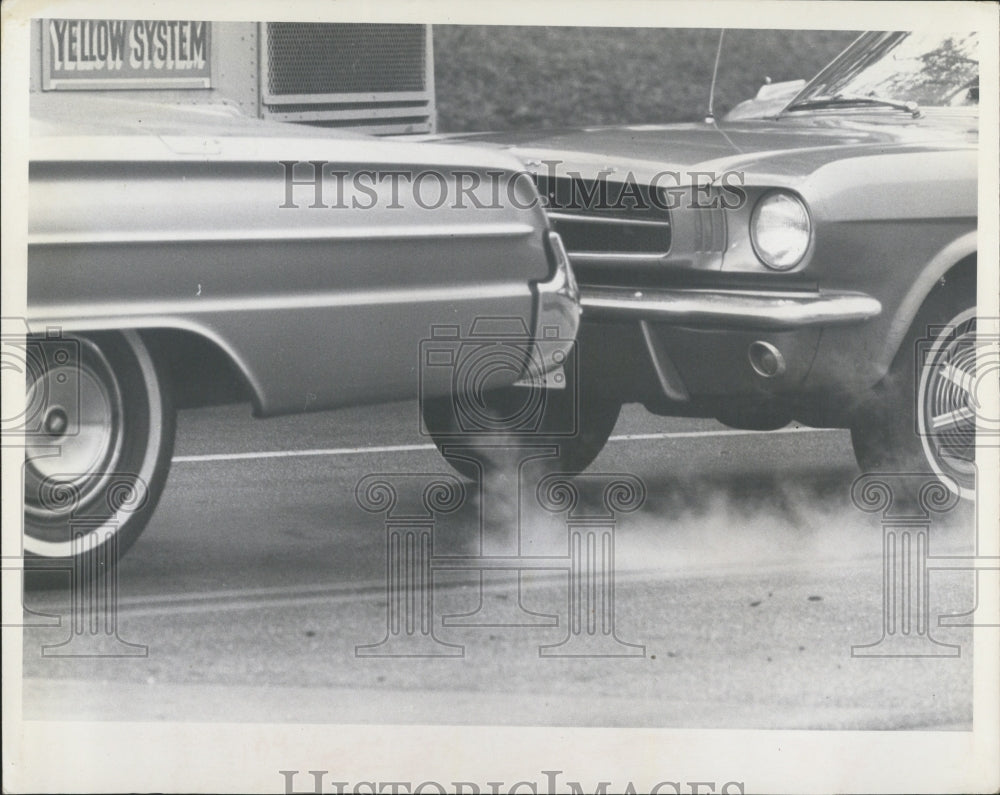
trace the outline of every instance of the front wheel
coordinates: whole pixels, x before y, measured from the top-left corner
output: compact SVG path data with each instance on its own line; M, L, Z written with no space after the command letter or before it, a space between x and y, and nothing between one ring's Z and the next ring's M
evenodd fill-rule
M138 537L151 516L164 485L170 464L174 435L174 414L168 391L164 389L149 350L137 332L101 333L70 338L28 338L29 365L26 370L28 418L24 468L24 547L27 569L36 571L35 579L56 569L71 569L87 577L103 566L113 566Z
M851 427L852 442L857 460L863 471L935 475L961 498L971 499L975 492L975 455L977 390L981 382L976 373L976 310L969 290L961 291L950 285L928 301L918 314L887 376L856 415Z

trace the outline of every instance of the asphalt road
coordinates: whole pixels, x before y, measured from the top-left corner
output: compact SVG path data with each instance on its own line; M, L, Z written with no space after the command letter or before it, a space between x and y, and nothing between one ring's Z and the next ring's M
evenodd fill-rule
M500 482L480 498L474 483L460 508L438 518L434 529L432 631L415 630L392 653L432 652L449 656L359 656L387 635L387 549L385 515L361 510L354 487L368 473L393 473L402 502L416 497L420 477L450 469L419 433L416 404L403 403L260 421L243 405L181 412L173 470L153 522L119 567L117 637L103 652L122 656L50 656L92 649L70 626L65 592L29 592L25 604L37 613L61 617L59 626L27 628L24 637L24 711L27 718L223 721L352 722L750 728L970 728L972 716L972 638L970 629L936 626L938 614L966 611L975 600L971 574L934 570L929 581L930 632L939 643L956 644L956 657L852 657L852 645L876 642L882 634L882 534L879 516L860 512L848 498L856 472L847 432L794 429L769 434L728 431L713 422L655 418L636 406L626 408L610 443L588 472L633 474L646 487L641 509L614 515L614 609L599 601L595 616L614 617L614 636L601 648L577 646L588 633L572 631L566 515L539 509L533 489ZM931 528L930 555L969 554L975 542L972 510L962 505ZM519 551L537 566L522 572L446 568L463 557ZM584 529L601 504L597 492L584 494L574 522ZM606 656L547 656L558 651Z

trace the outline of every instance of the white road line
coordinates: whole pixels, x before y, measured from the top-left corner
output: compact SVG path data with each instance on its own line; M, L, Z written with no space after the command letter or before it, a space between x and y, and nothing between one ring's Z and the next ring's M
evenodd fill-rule
M173 463L194 463L205 462L324 456L343 456L382 453L408 452L434 450L435 444L422 444L397 445L269 451L176 456L172 459ZM741 436L763 434L811 433L836 431L840 429L796 427L767 431L745 430L723 430L611 435L609 442L658 440L726 436Z
M302 450L268 451L241 453L231 453L179 456L173 457L172 462L178 463L244 460L272 458L306 457L311 456L337 456L378 453L405 452L431 450L435 449L435 444L413 444L409 445L399 445L335 448L306 449Z
M842 430L834 428L790 427L769 431L728 429L723 430L655 433L643 434L627 434L611 436L608 441L636 441L685 438L697 438L717 436L740 436L766 434L767 435L782 434L828 432Z

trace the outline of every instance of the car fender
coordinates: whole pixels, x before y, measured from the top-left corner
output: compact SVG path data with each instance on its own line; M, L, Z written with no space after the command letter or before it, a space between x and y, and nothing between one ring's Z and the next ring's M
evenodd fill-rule
M899 305L895 315L892 320L878 364L887 370L899 349L919 310L938 281L958 263L977 252L977 230L972 230L962 235L941 249L927 264L915 280Z

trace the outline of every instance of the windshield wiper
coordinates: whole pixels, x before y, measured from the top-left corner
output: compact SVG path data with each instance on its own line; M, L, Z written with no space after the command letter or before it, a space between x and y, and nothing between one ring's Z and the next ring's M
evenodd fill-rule
M795 110L818 109L840 106L876 106L892 108L906 112L915 118L920 117L921 113L918 104L912 101L897 101L870 96L846 94L842 93L831 96L822 96L795 102L786 107L783 112Z

